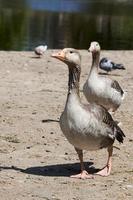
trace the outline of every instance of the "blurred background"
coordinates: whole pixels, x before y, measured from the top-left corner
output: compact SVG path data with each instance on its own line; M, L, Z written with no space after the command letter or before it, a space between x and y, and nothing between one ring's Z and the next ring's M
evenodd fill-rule
M42 44L47 44L49 49L56 48L72 47L80 49L87 49L90 42L94 40L100 42L102 49L123 50L129 49L133 49L133 0L0 0L0 50L33 50L35 46Z

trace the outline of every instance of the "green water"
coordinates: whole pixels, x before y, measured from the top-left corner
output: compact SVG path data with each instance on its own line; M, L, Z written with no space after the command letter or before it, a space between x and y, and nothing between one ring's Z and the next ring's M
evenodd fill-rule
M47 44L49 48L57 48L72 47L82 49L87 49L90 42L94 40L99 41L103 49L133 49L133 1L129 0L9 0L0 0L0 50L32 50L36 46L40 44Z

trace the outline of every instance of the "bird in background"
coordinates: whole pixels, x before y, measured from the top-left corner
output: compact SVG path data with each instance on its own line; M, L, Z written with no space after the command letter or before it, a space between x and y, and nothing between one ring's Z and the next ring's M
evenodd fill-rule
M34 53L40 57L44 54L47 49L47 45L41 45L37 46L34 50Z
M99 68L107 72L107 73L114 70L118 69L119 70L125 70L125 68L123 64L118 64L109 59L105 57L101 59L99 63Z
M89 103L86 105L81 102L79 89L79 85L81 69L81 58L80 53L76 50L72 48L66 48L56 53L52 54L52 57L56 58L65 63L68 67L69 74L68 77L68 90L66 102L64 110L60 118L60 126L63 133L68 140L74 147L78 155L80 162L81 168L81 172L78 174L70 176L73 178L77 178L84 179L93 178L93 176L86 171L83 160L83 150L94 151L99 150L103 148L107 148L108 152L108 157L106 165L102 169L95 174L103 176L107 176L111 173L112 160L113 144L116 138L121 144L125 136L123 132L113 119L107 110L102 106L98 105L94 103Z

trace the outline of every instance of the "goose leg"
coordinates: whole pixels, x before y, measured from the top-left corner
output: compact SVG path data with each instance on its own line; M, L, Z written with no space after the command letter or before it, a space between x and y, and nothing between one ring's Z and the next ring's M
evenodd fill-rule
M88 179L93 178L93 176L89 174L88 173L85 169L83 161L83 151L79 149L75 148L76 151L78 155L80 161L81 169L81 173L75 175L69 176L72 178L84 179Z
M108 158L106 166L101 170L95 174L102 176L109 176L111 171L112 164L112 160L113 146L109 147L108 148Z

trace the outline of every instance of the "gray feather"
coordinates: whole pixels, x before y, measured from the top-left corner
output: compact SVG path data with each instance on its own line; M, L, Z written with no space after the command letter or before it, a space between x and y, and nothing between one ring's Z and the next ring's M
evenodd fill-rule
M122 65L124 64L119 64L115 63L107 58L106 59L105 57L101 59L99 63L99 67L103 70L108 72L113 70L117 69L121 70L120 69L124 70L126 68Z

